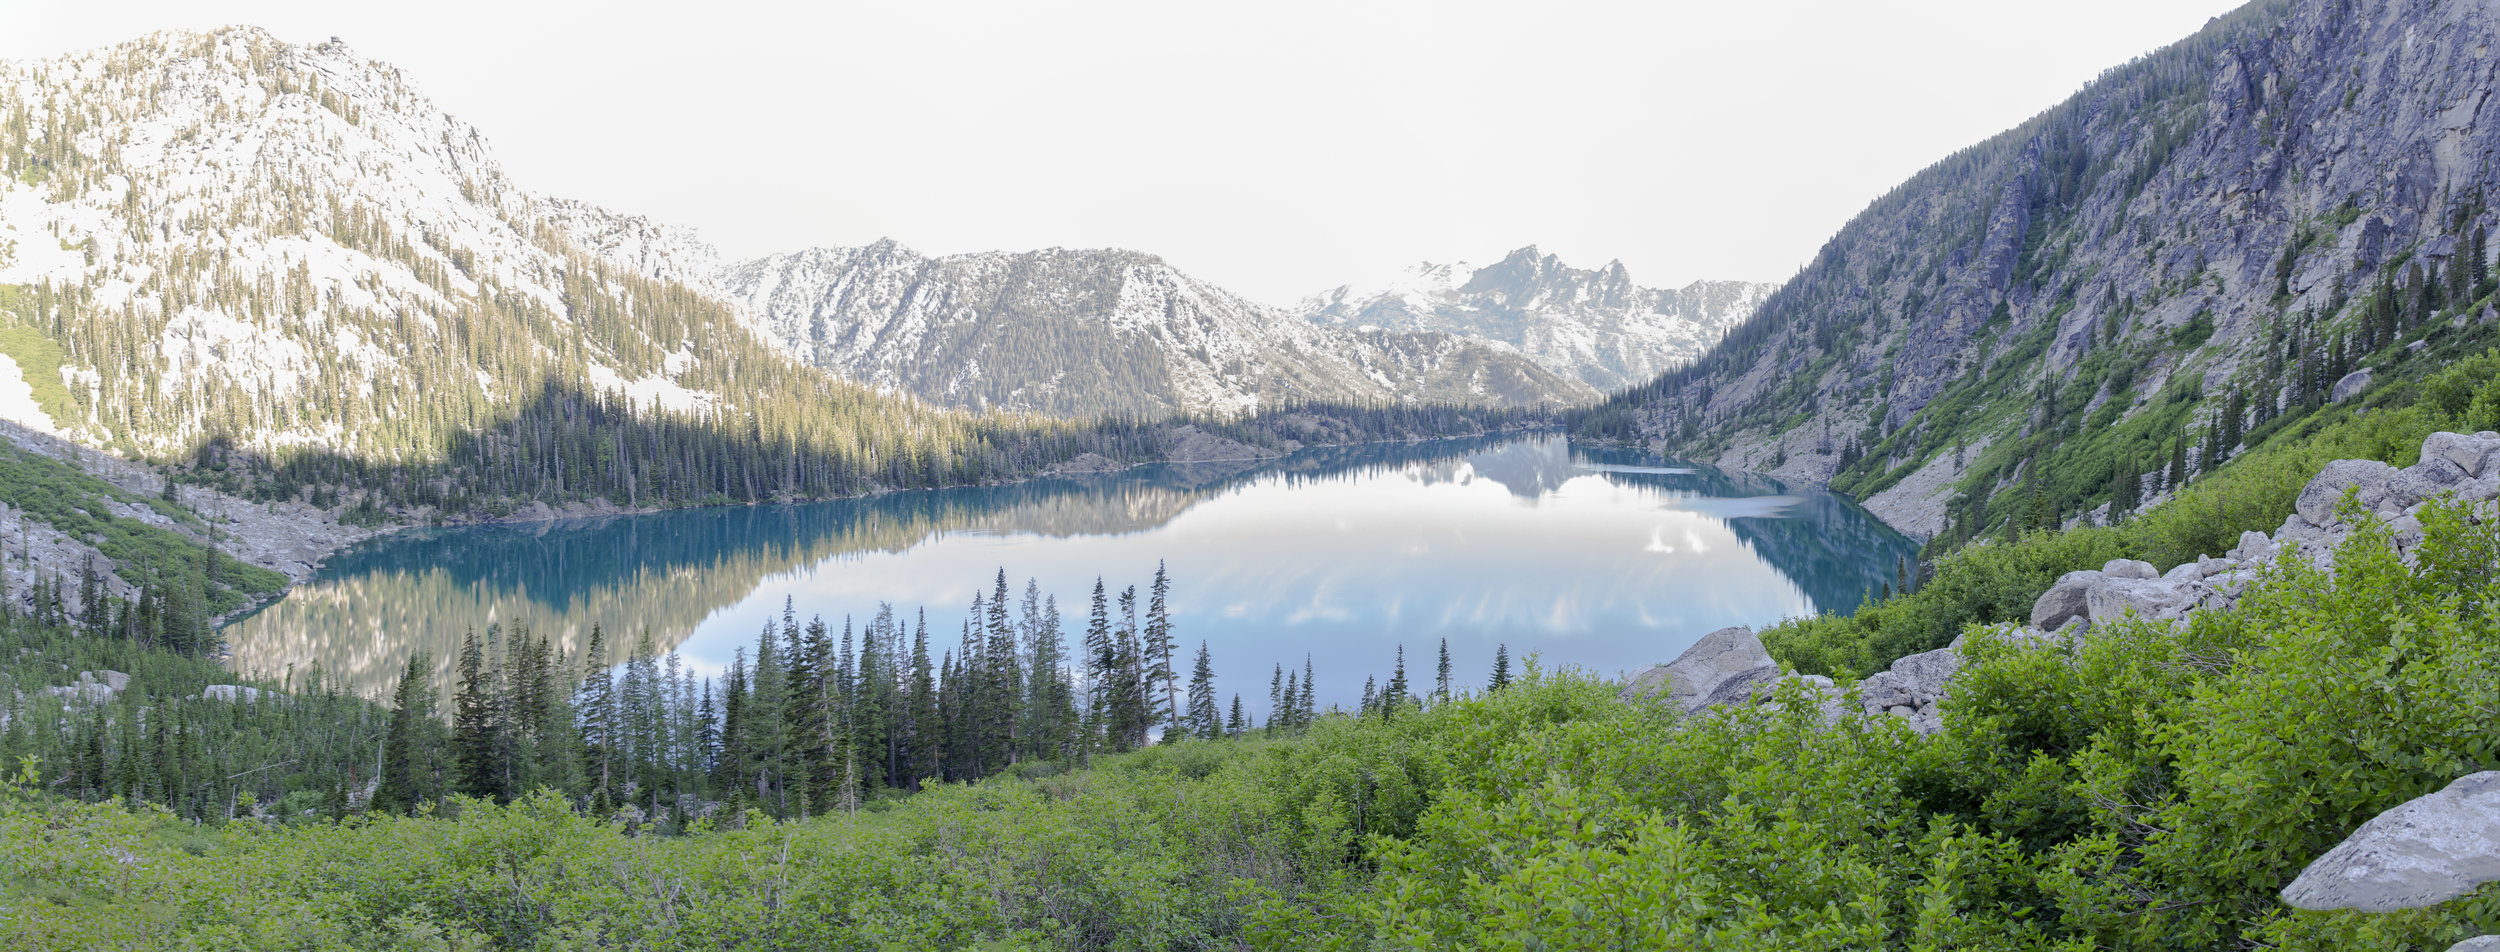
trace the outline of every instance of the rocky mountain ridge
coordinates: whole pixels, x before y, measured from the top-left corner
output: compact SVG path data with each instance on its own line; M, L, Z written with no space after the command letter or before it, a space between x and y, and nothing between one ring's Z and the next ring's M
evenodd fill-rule
M1511 406L1586 402L1598 392L1571 376L1542 367L1508 348L1442 330L1326 328L1302 321L1186 275L1155 256L1130 251L1055 249L926 257L889 240L855 248L818 248L729 265L713 281L761 335L812 366L864 383L962 409L1031 411L1066 416L1155 416L1181 412L1236 414L1303 401L1429 401Z
M2489 336L2493 282L2486 232L2500 220L2488 198L2500 169L2500 129L2487 112L2500 64L2500 23L2483 4L2396 0L2258 0L2174 45L2109 71L2074 97L2013 130L1950 156L1873 202L1709 355L1622 396L1591 415L1588 431L1791 478L1826 479L1915 535L1963 537L2033 521L2049 524L2156 495L2287 422L2358 389L2335 384L2354 372L2403 360L2415 340L2436 351Z
M1554 372L1571 376L1603 392L1647 381L1701 356L1729 330L1746 319L1777 285L1742 281L1702 280L1674 290L1636 286L1619 260L1594 270L1574 269L1532 245L1515 250L1495 264L1480 268L1461 262L1419 264L1376 286L1344 285L1302 300L1293 310L1303 318L1326 326L1453 333L1505 343Z

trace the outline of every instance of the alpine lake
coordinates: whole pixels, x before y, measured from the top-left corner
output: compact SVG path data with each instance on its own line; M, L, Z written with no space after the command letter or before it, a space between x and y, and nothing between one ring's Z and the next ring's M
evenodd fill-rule
M407 530L338 552L311 581L223 630L239 671L299 681L317 665L326 680L383 699L414 652L427 651L445 688L466 634L523 627L577 653L597 624L617 660L644 635L695 673L718 674L785 612L859 626L888 604L908 627L926 614L932 655L957 645L974 595L991 591L1002 568L1018 601L1030 578L1057 603L1069 642L1080 642L1097 577L1111 594L1136 585L1141 609L1158 562L1168 567L1177 667L1185 672L1201 641L1211 650L1220 698L1239 693L1255 721L1263 721L1273 667L1314 668L1319 706L1354 705L1368 676L1386 683L1402 646L1410 683L1427 691L1445 638L1459 685L1482 685L1504 644L1518 673L1530 662L1612 676L1671 659L1708 631L1821 612L1849 612L1886 585L1918 546L1842 496L1626 451L1575 446L1559 434L1304 449L1279 459L1140 466L1120 473L787 505L720 507L544 523Z

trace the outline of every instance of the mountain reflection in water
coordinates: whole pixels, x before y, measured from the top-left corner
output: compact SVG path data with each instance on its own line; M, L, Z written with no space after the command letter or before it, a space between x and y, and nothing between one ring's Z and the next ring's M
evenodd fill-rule
M619 653L643 632L701 672L719 670L791 601L800 615L864 619L886 601L906 616L927 609L934 652L952 645L975 590L986 591L1003 565L1018 595L1029 577L1060 602L1064 629L1076 637L1097 575L1113 590L1147 583L1160 559L1171 567L1174 629L1186 652L1210 644L1221 688L1261 712L1271 666L1314 661L1321 704L1354 702L1367 674L1385 679L1403 643L1412 683L1429 685L1439 640L1448 638L1459 682L1481 684L1496 648L1608 674L1671 658L1704 632L1815 611L1851 611L1916 547L1840 496L1622 451L1578 449L1556 434L1470 440L1307 449L1279 460L1148 466L1118 474L792 505L713 508L529 525L419 530L390 535L339 554L310 583L225 630L237 668L271 674L317 665L366 695L382 696L414 650L428 650L444 687L465 632L519 624L577 651L595 622Z

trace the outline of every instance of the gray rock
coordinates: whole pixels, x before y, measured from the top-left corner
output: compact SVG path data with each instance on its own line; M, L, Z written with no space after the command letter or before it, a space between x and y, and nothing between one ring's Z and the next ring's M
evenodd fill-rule
M2173 583L2182 583L2193 582L2201 579L2203 575L2198 562L2190 561L2175 566L2168 572L2161 576L2162 581Z
M2147 620L2167 620L2181 617L2193 604L2193 598L2180 584L2160 579L2145 580L2110 578L2093 587L2087 595L2089 617L2096 627L2125 618L2130 615Z
M75 685L49 687L44 689L46 693L59 697L72 704L102 704L112 700L115 693L108 685L91 682L83 682Z
M2409 550L2420 544L2425 536L2425 528L2418 518L2407 513L2390 520L2388 524L2394 542L2400 549Z
M2500 952L2500 935L2486 935L2463 940L2451 946L2447 952Z
M2339 460L2329 463L2302 491L2294 504L2300 516L2314 526L2326 526L2334 517L2335 510L2347 488L2356 490L2363 508L2374 508L2386 498L2388 483L2395 478L2398 471L2384 463L2370 460Z
M2348 374L2338 380L2333 386L2330 397L2333 402L2341 402L2350 398L2368 387L2372 381L2373 371L2367 367Z
M2404 471L2407 475L2433 485L2443 487L2452 486L2472 479L2473 475L2462 466L2445 458L2428 458Z
M2228 553L2230 557L2243 563L2268 561L2275 556L2276 544L2274 540L2265 534L2254 530L2248 530L2241 534L2238 546Z
M2449 432L2436 432L2426 438L2422 448L2421 462L2426 465L2434 460L2444 460L2455 465L2469 477L2483 475L2486 456L2496 449L2500 449L2500 440L2489 440L2477 435L2468 435Z
M2484 771L2458 779L2440 791L2407 802L2377 816L2308 866L2281 894L2282 901L2297 908L2312 910L2354 909L2380 911L2426 907L2466 895L2481 884L2500 878L2500 771Z
M1910 696L1916 704L1923 706L1943 697L1948 683L1960 668L1961 662L1956 650L1945 648L1906 656L1896 660L1888 670L1892 683Z
M2237 560L2226 558L2204 557L2194 563L2199 579L2208 579L2229 573L2239 568L2240 564Z
M262 698L282 699L287 696L277 692L236 685L211 685L204 688L198 699L241 703L258 701Z
M2156 579L2161 575L2149 562L2127 559L2118 559L2107 562L2102 569L2103 574L2116 579Z
M126 673L108 670L80 671L79 680L83 683L97 683L103 685L116 694L127 689L131 676Z
M1656 698L1691 713L1709 705L1747 696L1755 686L1777 677L1780 671L1751 629L1738 625L1709 633L1669 664L1653 666L1634 675L1620 695L1625 702Z
M2500 461L2495 461L2480 478L2460 485L2456 490L2460 499L2471 502L2478 502L2500 498Z
M2036 600L2029 619L2033 627L2046 630L2053 630L2063 625L2067 620L2085 615L2088 610L2087 594L2092 584L2105 577L2103 571L2079 570L2062 575L2051 588Z

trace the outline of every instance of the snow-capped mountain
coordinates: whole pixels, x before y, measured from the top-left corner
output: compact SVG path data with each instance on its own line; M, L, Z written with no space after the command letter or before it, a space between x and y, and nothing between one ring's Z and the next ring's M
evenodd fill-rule
M714 280L760 333L811 364L847 378L952 406L1068 414L1158 414L1179 411L1233 413L1299 400L1425 400L1511 405L1588 400L1595 392L1568 376L1552 373L1505 347L1437 331L1328 328L1250 301L1182 273L1154 256L1120 250L1062 250L925 257L888 240L862 247L816 249L731 265Z
M0 406L32 404L17 415L90 443L155 455L179 452L212 436L258 446L312 446L381 459L439 454L446 436L557 390L608 397L642 409L699 414L727 409L786 364L692 286L715 267L713 251L684 230L525 190L507 177L477 129L439 110L397 69L359 57L343 44L291 45L254 28L159 33L104 50L0 65L0 322L34 332L0 335L25 393L0 394Z
M1593 271L1569 268L1556 257L1531 246L1516 250L1496 264L1479 269L1465 263L1419 264L1378 285L1345 285L1306 299L1293 309L1299 315L1324 326L1453 333L1507 344L1549 369L1601 390L1613 390L1649 380L1706 352L1730 328L1746 319L1777 284L1700 280L1679 289L1653 289L1636 286L1619 260Z

